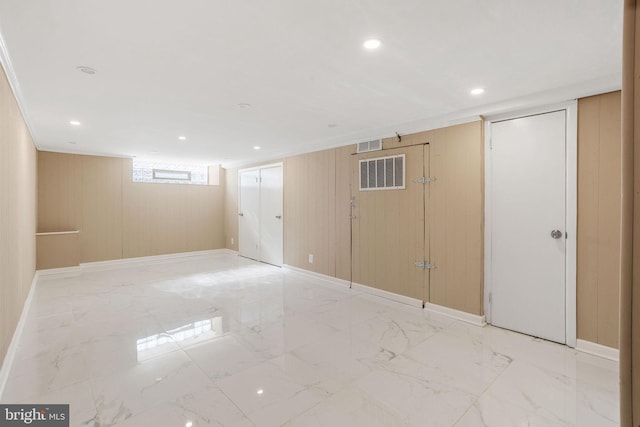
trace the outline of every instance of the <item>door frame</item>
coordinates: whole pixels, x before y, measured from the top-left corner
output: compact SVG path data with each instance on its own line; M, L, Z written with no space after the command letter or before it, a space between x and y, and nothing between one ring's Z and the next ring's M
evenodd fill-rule
M484 311L487 322L491 324L491 313L492 305L490 299L492 288L491 266L492 262L492 249L491 245L492 219L491 204L492 200L491 187L491 152L490 148L492 123L507 120L558 111L566 111L566 196L566 231L568 235L566 242L565 273L565 312L566 344L570 347L575 347L577 338L577 308L576 276L577 262L577 135L577 99L566 102L489 116L484 118L484 155L485 165L484 169L485 189L484 211L485 215L484 234Z
M285 175L284 166L284 162L276 162L267 164L239 169L237 170L238 177L237 181L238 188L237 209L238 213L242 212L241 199L241 190L242 192L240 174L244 172L264 169L276 167L280 167L282 182L282 193L283 204L282 208L283 214L282 224L283 242L282 249L283 265L284 263L284 223L285 219L284 210L284 188L285 184L284 179ZM259 222L259 238L261 238L262 230L261 222ZM240 225L238 222L238 239L240 239L239 232ZM238 240L238 250L240 247L240 240ZM259 206L261 206L261 198L259 201ZM260 189L260 198L262 197ZM259 253L262 253L261 248Z

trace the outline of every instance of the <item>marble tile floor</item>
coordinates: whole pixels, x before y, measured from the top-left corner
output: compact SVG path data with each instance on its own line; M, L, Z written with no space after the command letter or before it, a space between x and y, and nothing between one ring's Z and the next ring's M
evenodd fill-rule
M0 399L2 403L70 403L71 426L333 426L457 426L554 426L605 427L618 425L618 367L614 362L577 352L567 347L489 326L481 328L306 276L225 253L170 261L158 264L83 273L63 278L42 276L39 281L5 392Z

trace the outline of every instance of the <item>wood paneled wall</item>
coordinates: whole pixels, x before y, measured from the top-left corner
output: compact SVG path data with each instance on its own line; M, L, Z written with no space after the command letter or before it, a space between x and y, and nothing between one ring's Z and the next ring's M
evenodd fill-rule
M37 217L37 161L36 150L4 72L0 66L0 365L3 361L18 322L35 273L36 263L36 243L35 236Z
M621 158L621 99L619 91L578 100L578 225L577 248L577 338L616 348L618 347L619 297L620 272Z
M202 186L132 182L132 161L128 159L40 152L38 156L39 205L38 228L40 232L79 230L79 255L79 263L224 248L224 186ZM39 249L38 268L56 268L54 249L48 250L43 247ZM48 242L48 247L55 248L55 242ZM57 238L51 235L48 240Z
M350 281L351 270L350 265L351 256L350 239L350 199L349 182L350 154L355 151L353 147L344 147L337 149L325 150L286 158L284 162L284 264ZM313 255L313 263L309 263L309 254Z
M429 143L430 153L429 175L437 179L429 185L430 194L427 203L427 214L430 262L438 267L430 271L430 281L428 302L478 315L483 314L483 298L484 196L484 182L483 127L481 121L467 123L403 136L399 143L396 137L383 139L383 147L387 149L397 147Z
M429 299L432 303L479 315L483 314L483 284L484 272L483 268L484 228L484 148L482 121L449 127L435 131L430 140L431 162L431 175L437 179L431 186L429 228L431 260L438 267L431 272L430 295Z

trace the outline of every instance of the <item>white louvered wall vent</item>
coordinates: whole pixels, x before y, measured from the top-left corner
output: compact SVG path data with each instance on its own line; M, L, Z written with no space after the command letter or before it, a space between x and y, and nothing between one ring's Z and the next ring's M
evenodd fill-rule
M358 143L357 146L357 153L362 153L374 151L378 151L382 149L382 140L380 139L376 139L378 140L374 140Z
M361 160L359 161L360 169L360 191L378 190L405 189L405 154L400 155Z

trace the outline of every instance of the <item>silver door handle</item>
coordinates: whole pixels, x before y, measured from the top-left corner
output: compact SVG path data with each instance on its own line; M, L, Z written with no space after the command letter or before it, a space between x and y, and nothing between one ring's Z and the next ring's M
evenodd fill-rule
M282 219L282 215L276 215L275 218L280 219Z
M560 239L562 237L563 233L559 230L552 230L551 233L551 237L554 239Z
M243 216L245 215L241 212L242 213L238 213L238 215L242 217Z

